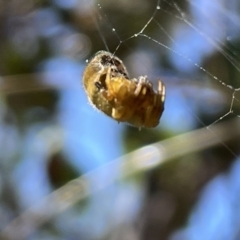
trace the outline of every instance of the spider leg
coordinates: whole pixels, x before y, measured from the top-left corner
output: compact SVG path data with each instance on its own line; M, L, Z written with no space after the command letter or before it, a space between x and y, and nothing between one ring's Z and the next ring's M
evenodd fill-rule
M135 97L136 96L139 96L141 94L143 96L144 96L148 93L146 92L152 92L152 93L154 92L152 87L152 83L148 81L147 76L140 76L138 81L136 82L137 86L134 92ZM133 80L135 80L134 78Z
M104 97L109 101L112 101L114 98L114 88L113 90L111 83L110 85L111 77L111 67L109 66L107 70L106 76L105 83L107 87L107 89L101 89L101 92Z
M146 112L144 116L144 123L145 127L154 127L158 125L159 121L160 118L164 109L165 92L165 88L164 84L160 81L158 83L158 92L153 94L152 97L152 105L149 104L147 108L146 107Z
M107 72L105 81L107 86L109 87L110 86L109 82L110 84L111 78L111 70L112 70L110 66L107 68Z
M137 81L137 86L134 92L135 97L136 96L140 96L138 95L142 92L143 95L145 95L147 91L146 87L143 85L146 85L146 79L147 79L145 75L145 77L141 76L139 79L138 83Z
M159 79L158 84L158 94L160 97L159 98L160 102L164 103L165 99L165 86Z
M123 108L113 108L112 111L112 117L117 120L121 120L124 110Z
M127 80L121 76L122 77L115 77L111 76L111 73L112 69L110 66L107 71L106 78L106 80L105 80L108 92L108 97L112 98L108 100L112 100L115 99L115 102L122 101L128 94L128 87L126 83Z
M112 68L109 66L107 70L105 82L107 89L102 91L103 96L112 104L112 111L111 116L115 119L121 121L126 120L128 114L127 114L126 110L122 105L121 107L122 102L126 97L128 94L128 89L126 85L122 83L126 80L124 78L114 77L111 74Z

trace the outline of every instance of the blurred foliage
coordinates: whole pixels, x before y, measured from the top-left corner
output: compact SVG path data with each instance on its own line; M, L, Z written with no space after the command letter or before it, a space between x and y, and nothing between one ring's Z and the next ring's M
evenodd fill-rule
M197 1L176 0L172 1L160 1L161 8L153 15L157 6L157 1L136 1L34 0L0 0L0 89L1 93L0 110L0 133L1 145L0 168L0 231L14 219L49 194L85 173L103 165L119 155L191 130L208 126L233 109L234 114L229 114L222 120L227 120L240 115L239 106L239 91L233 92L239 85L239 58L240 34L236 32L237 24L234 20L232 28L223 21L229 21L222 12L219 19L213 15L214 24L206 30L207 13L201 14L202 9ZM172 160L153 170L142 173L143 177L131 176L122 184L114 184L95 195L89 190L88 204L81 206L81 212L76 205L51 219L45 219L41 228L26 227L30 233L26 239L154 239L194 240L198 238L173 237L177 230L188 226L192 210L200 200L205 187L212 180L221 174L231 174L231 169L239 153L239 139L234 139L228 142L220 142L219 146ZM125 63L131 76L148 75L154 85L160 76L167 88L166 108L158 128L141 130L122 124L118 124L90 108L81 87L81 76L86 60L96 52L107 48L118 55ZM95 176L101 182L110 181L112 175L116 174L112 168L105 175ZM225 39L217 33L218 28L210 28L218 23L226 34ZM199 14L202 21L198 22L192 7ZM201 42L205 33L210 40ZM136 36L142 29L145 36ZM232 131L239 131L239 126L235 125ZM198 32L190 25L199 27ZM210 45L211 41L220 45ZM208 134L213 134L210 126ZM53 74L49 79L47 73ZM204 205L200 211L205 212ZM146 25L152 16L152 21ZM228 35L233 39L227 40ZM202 66L205 71L197 67Z

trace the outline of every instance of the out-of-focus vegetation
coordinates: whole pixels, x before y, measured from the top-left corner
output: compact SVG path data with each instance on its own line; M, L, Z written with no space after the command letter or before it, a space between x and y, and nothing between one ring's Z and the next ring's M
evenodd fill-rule
M0 234L2 239L79 239L83 240L100 239L203 240L240 239L240 197L239 122L239 91L240 81L239 48L240 44L239 7L237 1L232 0L222 3L206 0L184 0L160 1L159 10L157 1L49 0L0 0L0 215ZM159 76L166 86L167 94L165 109L159 127L139 130L125 124L119 124L91 107L83 90L81 78L86 62L95 52L106 48L115 53L125 62L131 77L147 75L155 85ZM136 149L133 155L115 159Z

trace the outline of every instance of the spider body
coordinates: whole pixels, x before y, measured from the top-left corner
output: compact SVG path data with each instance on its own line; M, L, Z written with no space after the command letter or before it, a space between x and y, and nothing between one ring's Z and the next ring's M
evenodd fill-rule
M83 78L84 87L88 96L89 100L93 105L106 114L119 122L127 122L139 128L144 127L149 128L157 126L160 118L164 109L165 91L165 86L160 80L158 83L158 90L156 93L153 89L151 82L149 82L146 76L140 76L137 80L136 78L130 79L126 68L119 58L106 51L98 51L89 63L84 71Z

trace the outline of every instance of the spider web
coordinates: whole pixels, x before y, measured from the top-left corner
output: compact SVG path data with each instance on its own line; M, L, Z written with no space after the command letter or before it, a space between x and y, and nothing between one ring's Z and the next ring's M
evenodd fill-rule
M165 109L158 129L169 129L175 134L181 132L189 131L190 133L185 139L200 137L195 145L200 145L201 142L209 146L215 141L205 134L213 135L226 135L224 131L217 131L218 123L233 118L239 119L240 90L239 73L239 48L240 30L237 8L237 1L232 0L227 2L222 1L196 0L190 0L124 1L95 1L85 1L81 5L81 14L86 17L85 26L91 33L96 32L92 41L92 51L107 50L115 54L122 59L130 73L130 77L137 77L141 75L148 75L149 80L156 84L159 77L165 84L167 93ZM118 161L112 161L110 165L103 166L103 174L100 168L90 173L91 177L85 179L85 174L80 182L86 189L77 188L79 193L67 185L58 191L52 193L58 195L60 200L67 196L72 202L67 200L56 205L57 200L50 195L43 208L43 219L34 212L42 213L42 211L33 211L32 215L27 212L26 217L30 225L36 221L36 227L50 218L89 194L87 184L92 179L96 180L93 185L96 192L113 183L120 176L114 173L114 169L120 169L121 163L127 164L125 175L129 175L139 170L145 170L160 164L160 158L164 158L164 149L168 149L172 153L180 151L180 157L189 152L186 147L193 148L189 142L177 137L170 145L168 140L156 146L152 145L132 154L131 158L123 157ZM86 171L84 163L95 158L100 162L101 157L106 161L106 156L100 151L109 152L109 142L114 146L121 143L110 141L118 137L114 135L104 146L96 147L97 143L105 144L107 130L98 127L92 131L92 126L85 131L80 128L83 112L79 118L75 112L75 108L79 109L78 101L79 93L74 94L71 88L71 93L62 93L63 97L69 101L68 95L76 97L73 101L69 112L63 111L59 114L70 119L78 140L80 135L84 142L84 148L76 141L67 153L75 156L78 162L81 156L84 162L80 167L81 171ZM48 145L61 144L62 132L45 130L41 136ZM30 145L28 158L36 160L32 152L39 156L39 152ZM33 176L33 180L28 182L38 182L33 170L23 176ZM74 78L69 74L61 75L65 83ZM235 156L237 153L221 141L223 146ZM196 130L194 134L190 134L192 129L205 127L204 132ZM98 155L83 155L83 150L90 152L89 149ZM112 206L111 198L109 196L103 201ZM111 177L105 178L107 168L112 173ZM52 211L48 211L49 202L53 201ZM84 57L90 53L90 47L85 50ZM79 74L74 87L79 87ZM97 125L95 120L87 119L93 125ZM129 188L129 192L122 194L126 196L134 190ZM10 224L9 232L16 228ZM114 217L120 212L113 212ZM20 216L20 223L25 223ZM65 84L61 90L66 91ZM116 123L110 119L109 124ZM91 214L91 225L94 220ZM146 156L153 155L150 160ZM83 103L86 105L85 94ZM65 1L69 4L75 1ZM101 201L97 201L98 208ZM65 2L59 0L53 2ZM98 136L104 136L102 140ZM56 79L54 75L51 80ZM30 84L25 84L28 88ZM18 179L18 184L22 183ZM38 223L35 219L40 219ZM14 231L18 235L18 230ZM88 12L91 17L87 16ZM95 144L92 139L96 140ZM76 9L72 12L80 10Z
M240 118L239 109L239 93L240 89L239 75L240 69L239 52L237 46L239 39L239 18L236 11L237 3L233 0L226 6L226 2L210 1L212 2L202 0L197 2L192 0L180 1L176 1L158 0L152 7L152 12L148 16L144 15L145 21L141 21L142 25L125 32L122 26L126 19L122 19L109 13L110 4L105 4L98 0L96 6L96 14L97 18L95 24L106 49L122 58L117 54L122 53L122 49L127 49L124 55L128 61L125 63L136 70L129 69L135 74L140 75L149 75L150 80L160 77L167 87L167 97L165 114L170 118L174 117L167 113L176 110L168 108L168 99L175 96L169 94L172 86L184 96L186 101L193 101L197 103L193 106L191 103L183 106L195 119L200 125L204 126L212 132L211 127L223 120L234 117ZM144 52L145 59L141 60L136 57L126 57L126 55L134 55L135 51ZM112 33L115 37L115 47L107 41ZM134 14L133 5L129 4L129 15ZM154 58L165 66L162 67L153 63ZM209 119L202 119L201 114L205 114L209 115ZM145 68L146 58L151 63ZM166 62L158 60L162 57L167 58ZM195 109L204 108L205 105L207 109L202 109L201 113ZM138 46L134 45L133 42L138 42ZM131 23L131 17L126 21ZM155 57L152 51L156 51ZM171 23L163 22L167 20ZM222 65L225 69L220 69ZM183 89L188 87L188 91ZM150 51L149 55L145 52ZM144 3L140 1L139 5ZM214 65L215 59L217 63Z
M190 130L203 127L209 134L221 139L215 128L218 124L233 118L239 123L240 83L239 79L240 65L239 51L240 31L238 5L237 1L230 1L186 0L182 1L172 0L158 0L149 10L147 6L145 10L139 9L145 13L134 18L135 11L145 2L141 1L135 6L130 4L126 7L130 13L122 18L108 5L98 0L96 6L97 18L96 24L106 49L120 57L126 65L130 73L130 77L136 77L140 75L148 75L149 79L154 82L159 78L166 84L166 104L159 128L179 130L177 126L181 125L180 131ZM220 144L235 158L239 153L226 143L220 140ZM206 239L216 239L217 234L210 238L211 227L208 233L202 225L198 228L199 232L195 232L189 236L198 235L201 231L206 233ZM137 24L130 30L121 25L131 25L131 21L136 21L137 17L141 23ZM204 201L199 212L205 212L207 205ZM194 239L190 237L186 238L187 234L180 237L175 239ZM205 219L207 225L211 225L211 219L208 223L209 215ZM206 202L211 202L212 198L209 193ZM201 220L196 217L195 221L201 224ZM210 139L206 134L204 142ZM223 186L225 182L221 182L218 186ZM135 157L139 164L140 158ZM183 104L177 104L183 99ZM217 188L211 188L215 193ZM184 127L183 121L188 122ZM232 133L225 130L227 135ZM197 136L192 136L193 141ZM184 109L182 113L179 108ZM215 198L213 205L217 202ZM216 214L216 208L215 211L212 215ZM190 225L188 229L192 230Z

